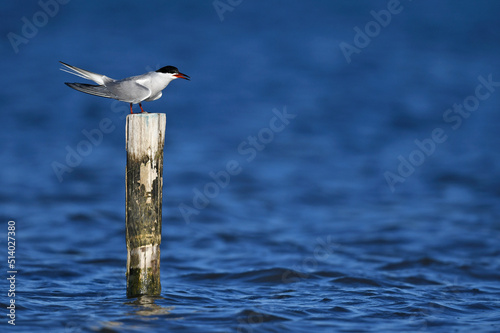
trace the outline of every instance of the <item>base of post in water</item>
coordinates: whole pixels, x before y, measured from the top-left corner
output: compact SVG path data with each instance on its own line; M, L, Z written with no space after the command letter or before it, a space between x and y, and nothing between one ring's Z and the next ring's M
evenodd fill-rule
M143 295L161 295L160 269L160 245L147 245L128 250L127 263L127 297L135 297Z

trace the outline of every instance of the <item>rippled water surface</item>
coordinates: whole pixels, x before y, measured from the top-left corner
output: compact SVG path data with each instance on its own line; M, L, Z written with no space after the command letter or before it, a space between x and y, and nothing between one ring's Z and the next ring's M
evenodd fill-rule
M387 2L353 1L174 1L139 3L130 1L47 3L49 7L36 2L12 2L3 8L1 51L3 129L0 133L1 271L1 331L51 332L500 332L500 177L499 130L500 118L499 5L495 2L443 1L439 2L403 1L389 11ZM129 105L71 91L63 82L84 82L58 70L59 60L118 79L173 64L192 77L191 81L178 80L169 85L160 100L142 105L147 111L167 113L164 168L163 234L161 248L161 297L126 298L125 189L125 118ZM8 297L7 236L9 219L16 222L16 268L15 297ZM89 146L86 134L99 127L103 119L112 127ZM16 328L8 324L7 308L12 298L16 303ZM220 180L229 163L240 167L225 183ZM69 152L87 147L84 155L68 157ZM26 22L36 23L32 32Z

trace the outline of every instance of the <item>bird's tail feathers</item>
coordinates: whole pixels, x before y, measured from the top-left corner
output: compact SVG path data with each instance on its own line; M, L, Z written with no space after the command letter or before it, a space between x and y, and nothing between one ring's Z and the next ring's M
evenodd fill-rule
M61 70L68 73L78 76L85 79L93 81L101 85L103 85L110 82L115 81L115 80L108 77L104 75L92 72L73 66L70 65L60 61L60 63L65 67L61 67Z

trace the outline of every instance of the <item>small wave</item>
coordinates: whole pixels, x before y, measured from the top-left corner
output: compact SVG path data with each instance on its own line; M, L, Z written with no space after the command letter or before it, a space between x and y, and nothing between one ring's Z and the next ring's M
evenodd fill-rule
M334 279L333 282L337 284L341 284L353 287L360 287L367 286L376 287L380 287L380 284L376 281L371 279L354 277L340 277L342 278Z
M245 324L259 324L268 322L283 321L291 320L284 317L271 314L260 311L250 310L251 309L247 309L240 311L237 315L239 322Z
M280 268L271 268L267 269L255 270L237 273L192 273L184 276L183 278L185 278L197 281L213 281L236 282L259 283L272 283L276 284L285 283L292 283L313 277L313 275L308 273L299 272L292 269Z
M447 264L433 258L427 257L422 258L413 260L405 260L395 263L386 264L380 268L383 270L395 270L410 269L423 267L440 266L444 266Z

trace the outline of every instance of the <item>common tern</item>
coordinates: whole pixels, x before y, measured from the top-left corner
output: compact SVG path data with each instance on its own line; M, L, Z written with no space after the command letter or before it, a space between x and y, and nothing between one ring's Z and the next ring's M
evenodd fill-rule
M94 73L65 63L60 61L63 66L61 70L66 72L97 83L98 85L85 84L81 83L64 83L68 86L83 93L114 99L125 102L130 103L130 110L133 115L132 105L138 103L141 109L141 112L145 112L142 107L141 102L157 100L162 96L162 90L173 80L179 78L190 80L189 76L180 72L175 66L165 66L155 71L147 72L147 73L118 80L113 79L101 74Z

